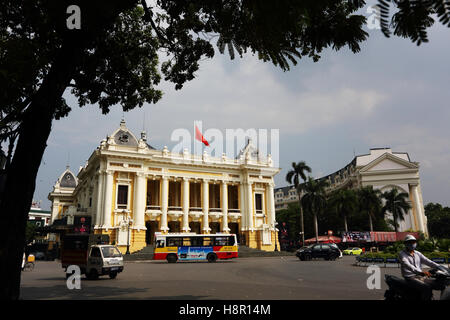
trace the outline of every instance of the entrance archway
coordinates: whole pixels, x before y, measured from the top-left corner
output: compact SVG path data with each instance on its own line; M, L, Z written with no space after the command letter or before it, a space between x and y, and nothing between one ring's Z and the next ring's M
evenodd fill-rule
M210 233L214 234L220 232L220 223L218 222L211 222L210 221L209 226L211 230Z
M236 234L238 244L239 242L240 244L240 237L239 228L239 224L237 223L229 223L228 226L230 230L231 235L232 234Z
M189 225L190 230L191 228L190 232L198 234L201 234L201 226L200 222L190 222Z
M146 221L146 229L147 227L146 234L146 244L148 245L152 245L154 244L155 236L155 232L158 232L159 228L159 225L157 221Z
M180 229L180 222L178 221L170 221L172 222L168 222L169 232L173 233L177 233L181 232Z

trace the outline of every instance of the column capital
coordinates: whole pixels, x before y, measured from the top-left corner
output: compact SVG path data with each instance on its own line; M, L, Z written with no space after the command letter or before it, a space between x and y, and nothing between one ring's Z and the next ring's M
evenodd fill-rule
M204 183L208 183L212 180L205 178L203 178L202 181Z
M146 174L143 172L136 172L136 176L139 177L146 177Z
M115 171L113 170L108 169L108 170L103 171L105 172L105 174L109 175L113 175Z
M188 181L191 179L188 177L182 177L182 180L184 181Z
M418 184L418 182L413 182L408 184L412 187L418 187L419 182Z

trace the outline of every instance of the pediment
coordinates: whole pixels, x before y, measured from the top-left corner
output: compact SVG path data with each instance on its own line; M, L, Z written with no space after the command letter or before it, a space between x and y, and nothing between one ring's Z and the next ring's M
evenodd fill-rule
M120 124L120 126L112 135L113 140L116 145L126 146L131 147L137 147L138 145L138 141L137 139L131 131L126 127L125 122L122 118L122 120Z
M360 172L365 172L384 171L395 170L414 169L418 169L418 165L405 160L398 157L390 153L386 153L369 163L360 170Z
M59 180L60 187L67 188L74 188L77 186L78 182L78 181L75 175L67 168L63 173L58 180Z

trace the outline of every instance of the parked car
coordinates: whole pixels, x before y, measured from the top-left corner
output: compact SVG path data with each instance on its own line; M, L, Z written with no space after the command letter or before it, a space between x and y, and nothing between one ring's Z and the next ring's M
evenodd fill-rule
M339 257L337 258L341 258L343 257L343 253L335 243L330 243L330 245L337 249L338 251L339 249Z
M340 257L341 253L339 249L336 244L328 243L324 244L316 244L300 248L296 253L296 255L300 260L305 261L310 260L314 258L323 258L326 260L335 260Z
M361 254L363 250L362 249L357 247L352 247L354 248L349 248L344 250L343 253L346 255L359 255Z

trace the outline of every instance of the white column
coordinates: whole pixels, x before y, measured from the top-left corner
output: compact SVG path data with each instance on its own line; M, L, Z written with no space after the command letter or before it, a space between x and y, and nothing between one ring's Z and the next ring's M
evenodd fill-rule
M56 220L58 217L59 201L54 199L52 203L52 209L51 224L53 224L54 220Z
M419 227L420 231L425 232L425 230L423 218L423 214L420 202L420 200L418 192L418 185L416 184L414 185L412 185L413 195L414 204L416 211L416 212L418 219Z
M101 170L98 174L97 194L96 207L96 214L95 229L100 228L102 224L103 213L102 209L103 201L103 190L104 180L105 174Z
M227 183L226 181L222 181L221 185L222 193L221 199L222 217L222 231L226 233L227 233L231 230L228 227L228 192Z
M271 228L275 228L275 215L274 196L274 187L273 183L269 183L268 186L267 198L267 202L268 208L267 207L268 217L268 224L269 224Z
M202 198L203 218L203 231L208 234L210 230L209 225L209 219L208 215L209 209L209 180L205 179L204 178L202 185Z
M241 231L245 230L248 228L246 211L245 198L245 184L241 183L239 186L240 201L240 205L241 221Z
M161 219L161 228L160 228L162 232L165 232L169 230L168 225L167 217L168 207L168 202L169 188L168 177L164 176L162 178L162 192L161 196L162 200L161 207L162 212Z
M103 229L107 229L111 228L111 214L112 210L113 182L113 172L108 170L106 173L104 199L105 199L104 203L103 218Z
M252 184L250 183L246 183L247 195L247 201L246 205L247 209L247 221L249 230L253 230L254 225L253 224L253 215L254 217L253 210L253 197Z
M420 229L419 228L418 223L416 223L415 216L417 215L415 207L414 199L410 198L413 197L413 189L411 184L409 184L409 199L412 205L412 208L408 210L408 214L410 214L410 217L411 229L416 230Z
M183 178L183 184L182 188L183 196L183 208L182 206L183 214L183 224L182 231L187 232L191 231L190 230L189 225L189 179L187 178Z
M136 174L135 180L134 193L133 217L134 223L134 227L139 230L146 230L145 223L145 218L146 196L146 178L144 174L140 172Z

